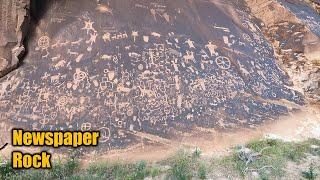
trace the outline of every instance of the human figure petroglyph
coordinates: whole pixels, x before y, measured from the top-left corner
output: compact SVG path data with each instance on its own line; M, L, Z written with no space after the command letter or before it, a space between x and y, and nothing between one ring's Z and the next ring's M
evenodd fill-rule
M136 38L139 36L138 31L132 31L131 37L132 35L134 42L136 42Z
M229 47L232 45L229 41L229 40L228 36L223 36L223 40L225 44Z
M185 43L187 43L190 49L191 48L195 48L194 43L194 41L191 41L190 37Z
M87 31L86 32L88 35L91 30L94 34L95 33L98 31L95 30L93 26L94 22L93 22L89 19L88 21L84 21L85 25L82 29Z
M211 56L215 56L218 55L216 51L215 51L217 47L216 45L212 44L212 43L210 40L207 45L204 47L208 48L209 52L210 52Z
M90 33L90 37L89 40L86 41L86 44L90 44L91 47L94 42L95 44L98 35L95 31L94 33Z
M102 38L104 41L105 42L109 41L110 43L111 39L111 34L109 33L105 33Z
M50 46L50 38L47 36L41 36L38 40L37 46L38 45L35 49L36 50L40 50L45 52L47 54L43 55L42 54L42 58L47 58L49 56L49 52L48 49Z

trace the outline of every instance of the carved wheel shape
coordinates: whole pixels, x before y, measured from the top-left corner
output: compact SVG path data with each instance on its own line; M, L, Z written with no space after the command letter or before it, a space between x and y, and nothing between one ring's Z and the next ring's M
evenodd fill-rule
M231 63L229 59L229 58L221 56L220 56L218 57L217 57L215 61L216 61L216 63L220 69L226 70L230 68L231 67Z

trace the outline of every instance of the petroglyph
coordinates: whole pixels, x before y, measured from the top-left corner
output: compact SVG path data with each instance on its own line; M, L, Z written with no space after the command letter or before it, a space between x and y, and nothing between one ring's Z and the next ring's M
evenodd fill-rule
M138 141L140 135L146 133L169 139L176 132L186 132L196 126L219 129L226 129L242 126L251 127L290 112L287 106L275 103L282 99L302 105L303 101L302 95L288 88L287 77L276 65L272 48L264 38L254 19L244 10L230 2L229 6L238 10L239 23L246 26L238 28L233 18L219 11L215 4L210 2L192 1L195 5L184 2L186 6L180 6L182 2L170 3L166 1L147 1L143 3L128 0L129 5L125 6L123 1L102 1L98 4L94 1L86 1L89 5L84 9L72 7L80 2L71 0L63 12L66 24L64 30L58 31L55 23L50 20L52 16L49 11L42 21L46 23L41 32L30 45L30 49L39 48L39 51L32 51L27 55L28 63L21 67L20 73L13 74L0 81L0 112L13 124L27 128L58 130L101 130L101 151L125 147ZM184 20L188 13L195 13L196 20L192 19ZM222 17L226 23L221 25L214 21ZM200 10L196 9L203 6L207 7ZM192 24L197 20L199 24Z

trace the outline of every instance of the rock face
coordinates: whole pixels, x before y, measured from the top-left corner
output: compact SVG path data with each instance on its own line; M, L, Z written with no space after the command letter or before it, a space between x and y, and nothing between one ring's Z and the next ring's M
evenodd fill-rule
M291 80L287 73L278 66L279 59L286 56L277 52L281 49L294 55L299 50L306 49L306 52L317 53L316 49L306 45L318 43L318 28L314 28L319 23L318 19L305 20L310 15L298 17L294 14L295 10L278 2L274 2L266 6L272 10L283 12L284 18L290 19L287 24L277 20L268 20L259 9L261 1L229 1L217 0L211 1L187 0L103 0L99 1L77 0L64 0L60 1L48 1L48 9L40 20L33 36L29 42L29 52L21 67L0 80L0 111L2 120L18 127L37 130L100 130L102 134L101 141L101 150L126 147L154 137L169 138L184 132L191 132L194 127L221 129L230 129L240 127L254 127L258 124L275 119L297 109L305 103L305 97L292 86L295 82ZM281 30L270 28L276 25L291 28L293 23L299 24L309 22L309 27L295 25L294 33L303 30L310 38L302 38L296 43L288 43L288 33L278 36ZM317 89L317 84L311 83L308 90ZM303 7L310 12L314 11L310 6ZM269 17L276 18L277 13L273 12ZM293 33L296 37L301 35Z
M319 70L320 66L320 17L318 13L312 9L312 5L317 9L317 2L313 1L311 5L306 2L294 0L289 2L280 0L274 1L267 1L247 0L253 14L258 18L266 25L263 29L265 35L273 44L276 51L278 62L282 64L282 68L288 72L291 78L295 82L295 87L307 97L316 102L320 100L320 92L319 88L320 80L320 74Z
M27 35L29 24L29 7L30 3L29 0L0 0L0 25L1 23L0 30L0 77L4 76L5 74L9 72L13 69L17 67L20 58L22 57L25 50L23 43L26 33Z

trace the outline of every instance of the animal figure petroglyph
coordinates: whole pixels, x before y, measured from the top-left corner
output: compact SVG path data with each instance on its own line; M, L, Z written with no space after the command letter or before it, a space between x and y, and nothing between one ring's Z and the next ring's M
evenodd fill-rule
M71 42L71 44L72 46L77 45L79 46L83 39L81 38L79 38L79 40Z
M189 61L194 61L195 60L194 56L194 52L188 51L187 50L187 54L183 56L183 58L187 64Z
M67 54L77 56L80 54L78 52L74 52L70 50L72 49L68 49L67 52Z
M129 57L136 58L142 57L141 56L141 55L137 53L133 52L128 53Z
M162 35L156 32L152 32L151 35L155 37L160 38L161 36Z
M125 86L121 83L119 83L117 87L117 91L120 92L128 93L132 90L129 88L123 87Z
M116 34L112 36L111 35L111 40L119 40L128 38L128 34L125 32L123 33Z
M66 65L66 61L65 60L61 60L53 66L56 68L64 67Z
M112 60L112 57L114 56L105 54L101 56L101 59L106 60Z
M66 42L61 42L60 45L60 47L65 46L66 46L71 42L68 40L64 41Z
M53 62L59 60L61 58L61 54L59 54L56 56L51 58L51 62L52 60Z

